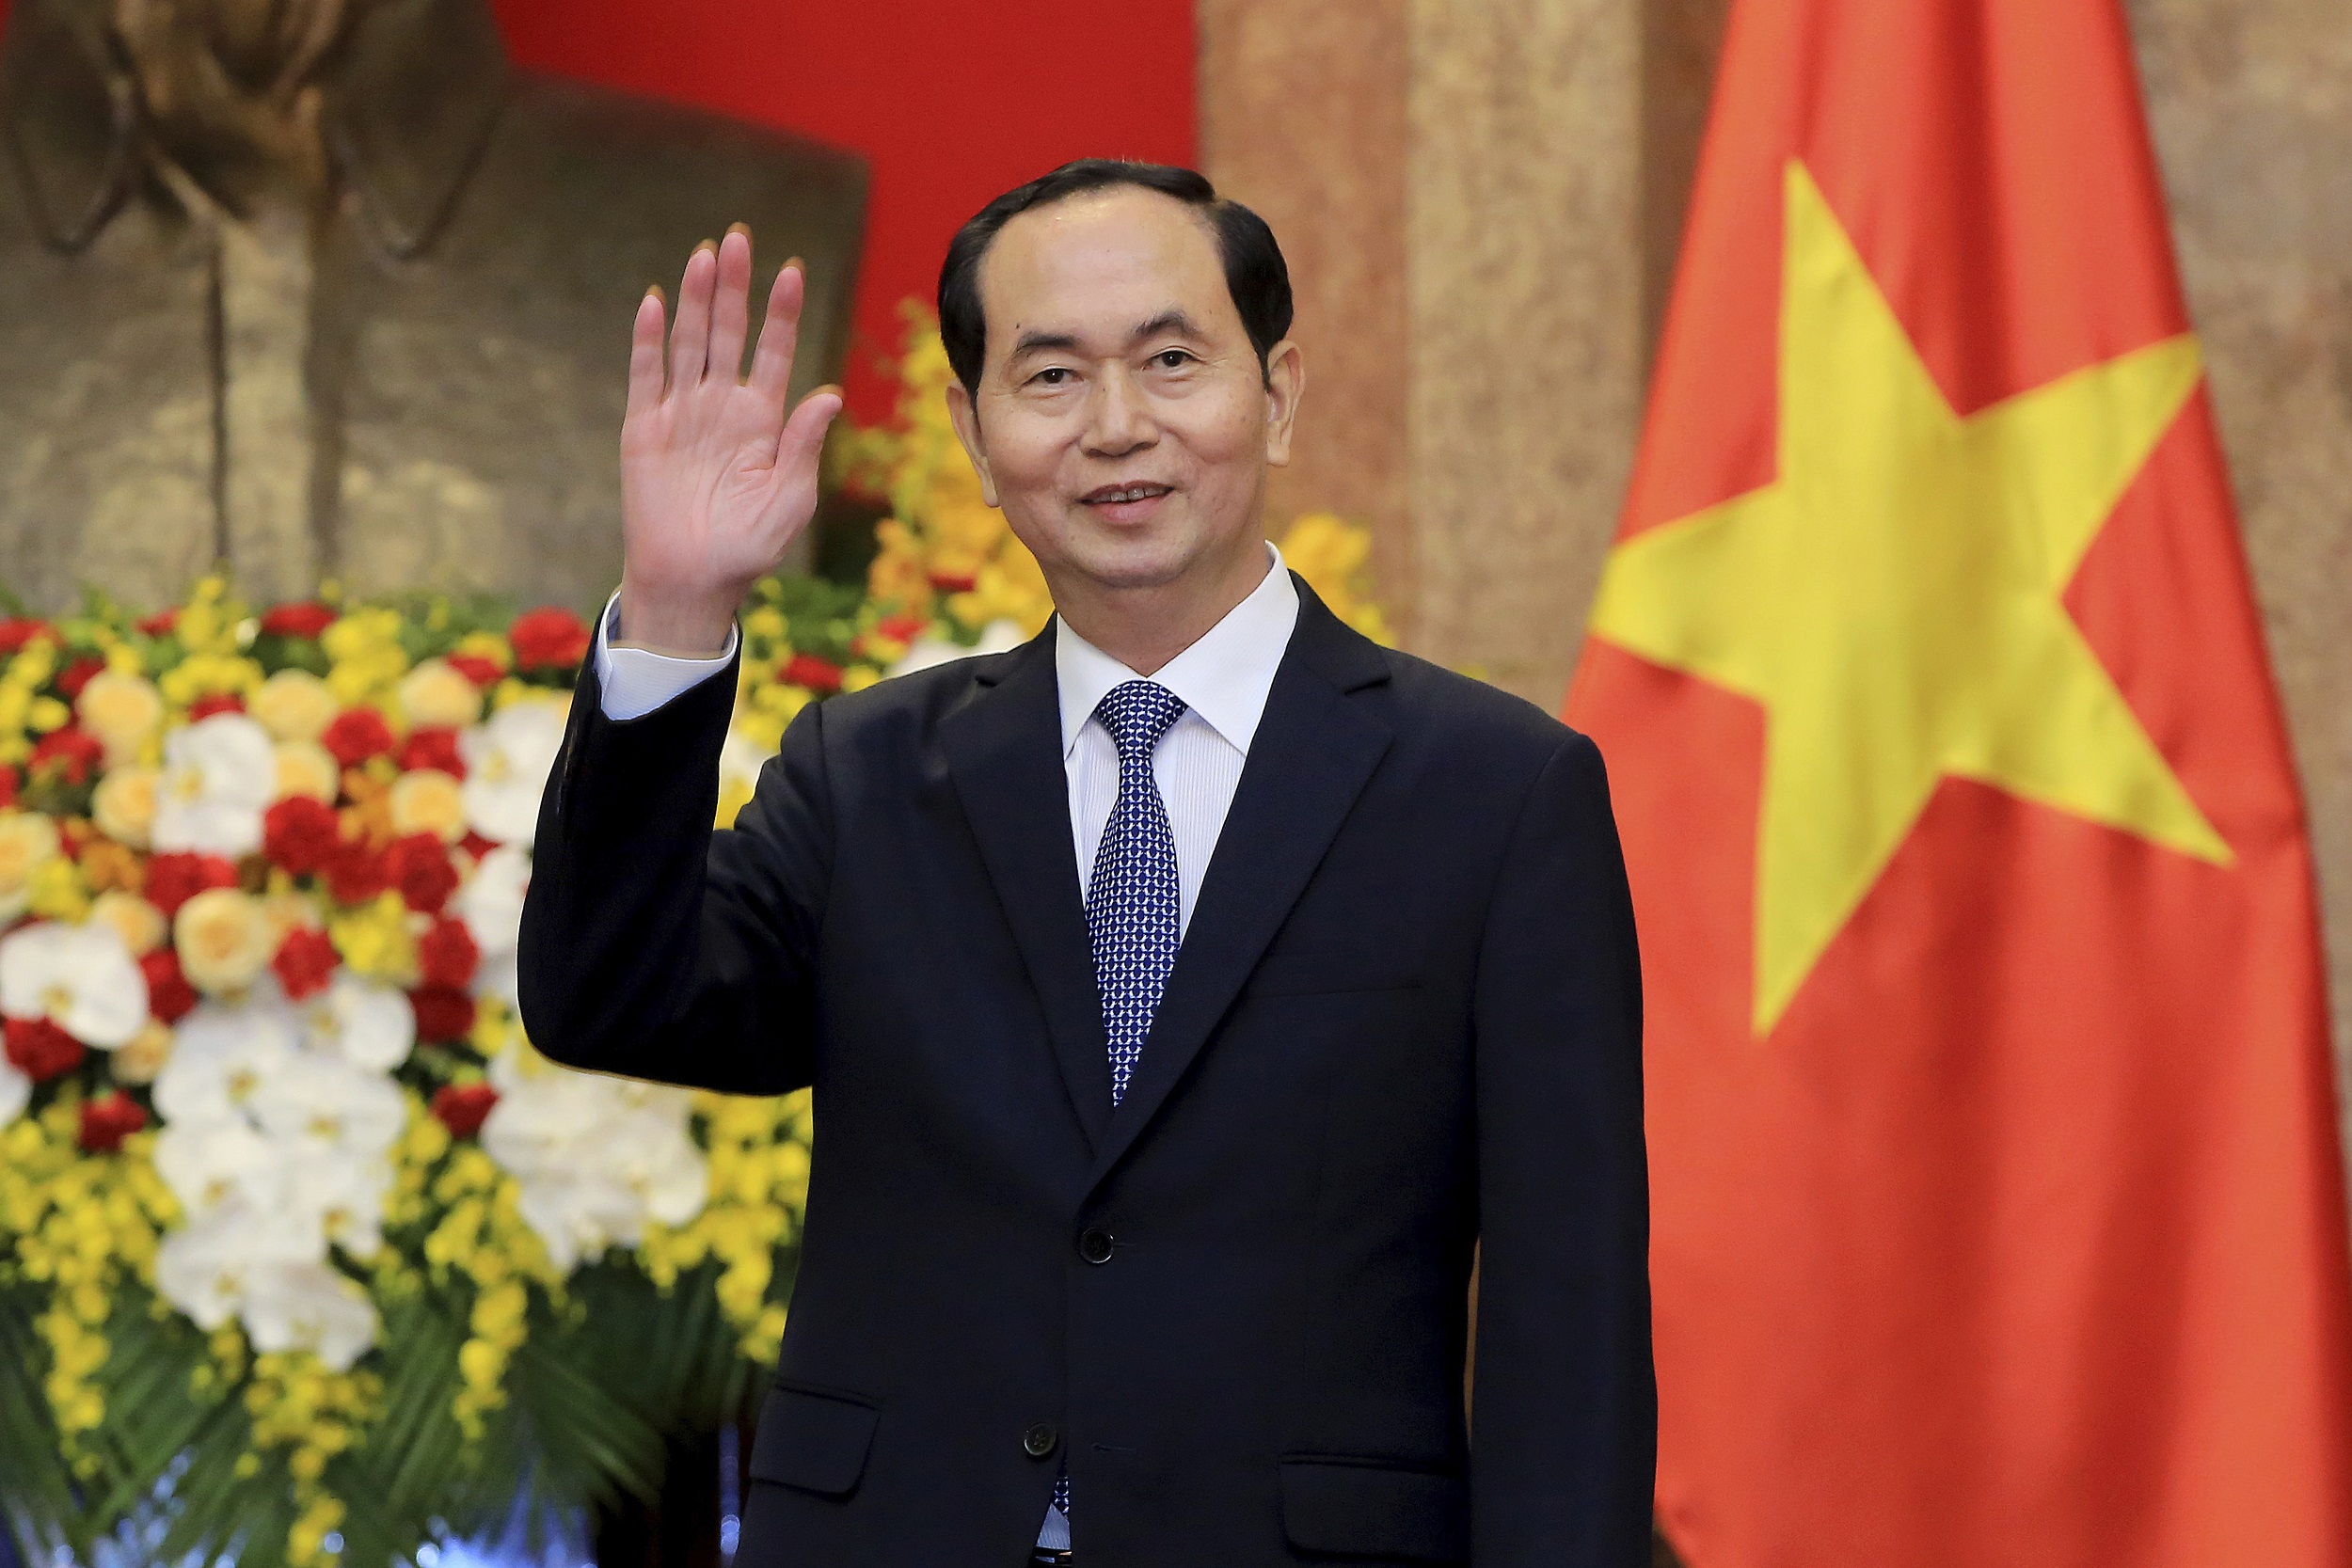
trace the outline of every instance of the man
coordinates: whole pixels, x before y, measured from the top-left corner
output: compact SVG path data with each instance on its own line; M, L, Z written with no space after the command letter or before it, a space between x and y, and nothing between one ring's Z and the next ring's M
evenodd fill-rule
M956 237L939 288L954 420L988 494L1043 566L1058 613L1026 646L916 673L804 712L732 832L710 833L737 604L810 515L829 389L785 412L800 273L782 273L744 385L751 246L739 233L689 261L665 364L660 300L638 314L623 451L627 565L544 806L523 935L523 1011L542 1048L572 1065L761 1094L815 1084L818 1139L794 1309L754 1450L744 1562L1009 1568L1028 1556L1096 1568L1221 1568L1400 1560L1526 1568L1646 1563L1654 1441L1635 936L1599 758L1590 743L1523 703L1364 641L1282 567L1258 528L1266 466L1284 461L1303 383L1285 267L1265 225L1189 171L1089 160L1000 197ZM1465 1416L1466 1286L1483 1242L1473 1449Z

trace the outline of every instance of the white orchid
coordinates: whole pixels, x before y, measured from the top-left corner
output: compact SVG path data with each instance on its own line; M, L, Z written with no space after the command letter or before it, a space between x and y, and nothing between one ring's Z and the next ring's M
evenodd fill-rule
M324 1255L324 1242L312 1218L285 1206L262 1207L237 1202L227 1204L202 1221L166 1237L157 1253L155 1270L157 1290L168 1302L206 1331L216 1329L245 1309L256 1283L271 1271L290 1265L316 1263Z
M277 794L277 761L270 732L241 712L221 712L168 733L165 740L164 769L149 839L157 850L207 852L234 858L255 851L262 844L262 816Z
M109 1051L132 1039L148 1019L149 1002L146 978L117 928L102 921L75 927L48 921L22 927L0 941L0 1013L18 1019L45 1019L88 1046Z
M358 1260L372 1259L382 1246L381 1225L390 1168L382 1158L298 1158L284 1167L285 1200L315 1222L326 1243L338 1247Z
M594 1259L613 1244L636 1244L649 1221L683 1226L700 1212L707 1196L707 1165L686 1128L691 1101L682 1091L583 1074L554 1066L525 1047L517 1047L492 1061L489 1078L501 1096L480 1132L484 1148L518 1180L520 1213L541 1240L556 1267L567 1272L582 1259Z
M452 910L466 925L482 954L472 987L477 995L494 996L513 1006L519 1006L517 955L523 902L532 871L529 852L515 845L502 845L486 852L452 901Z
M199 1005L179 1023L172 1053L153 1084L154 1103L167 1122L213 1122L246 1117L260 1088L295 1056L300 1022L272 983L257 983L244 999L232 1003L212 1000Z
M408 1060L416 1037L414 1009L403 991L345 971L338 971L328 987L307 1002L303 1014L311 1049L368 1072L388 1073Z
M529 846L534 835L540 801L562 744L565 722L564 709L553 703L526 699L510 703L485 723L467 729L460 736L460 749L469 768L462 794L469 826L484 836L502 844Z
M340 1059L310 1052L293 1053L259 1083L248 1102L261 1130L284 1155L302 1162L379 1162L399 1137L405 1124L405 1102L394 1083L379 1072L363 1071Z
M5 1127L24 1113L29 1103L32 1088L31 1080L4 1059L0 1059L0 1127Z
M263 1354L309 1352L334 1372L347 1371L376 1340L380 1325L373 1305L360 1285L324 1262L283 1263L258 1271L247 1287L241 1315L254 1349Z
M174 1195L192 1224L199 1225L240 1208L267 1211L280 1196L281 1183L269 1144L243 1118L171 1121L162 1128L154 1142L153 1160L158 1174Z

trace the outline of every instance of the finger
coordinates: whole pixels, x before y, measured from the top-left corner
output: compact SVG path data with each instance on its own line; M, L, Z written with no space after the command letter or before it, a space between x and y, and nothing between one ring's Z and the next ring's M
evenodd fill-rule
M752 277L752 248L750 231L745 225L731 225L717 251L716 288L708 356L708 376L733 384L740 378L743 348L748 324L748 298Z
M778 467L790 471L806 467L813 474L829 425L841 411L845 401L840 388L831 386L818 388L803 398L786 423L779 441L776 462Z
M649 288L637 311L632 330L626 418L634 419L652 410L662 400L665 385L663 351L666 323L665 302L659 284Z
M678 301L671 335L670 364L673 391L697 386L705 372L717 269L713 244L705 241L690 257L683 273Z
M796 354L798 325L805 293L804 263L797 257L787 261L778 274L772 287L751 372L751 385L780 406L786 398Z

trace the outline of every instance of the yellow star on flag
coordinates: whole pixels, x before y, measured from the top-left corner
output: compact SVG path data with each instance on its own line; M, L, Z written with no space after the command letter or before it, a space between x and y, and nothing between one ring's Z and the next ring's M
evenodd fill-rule
M2196 339L2184 334L2074 372L1961 419L1951 408L1808 171L1793 161L1787 169L1776 479L1768 486L1628 539L1608 559L1593 616L1594 634L1642 657L1751 697L1765 708L1767 735L1756 867L1754 1030L1767 1035L1899 846L1943 777L1968 778L2214 863L2230 863L2233 852L2193 803L2060 601L2089 546L2195 388L2202 371Z

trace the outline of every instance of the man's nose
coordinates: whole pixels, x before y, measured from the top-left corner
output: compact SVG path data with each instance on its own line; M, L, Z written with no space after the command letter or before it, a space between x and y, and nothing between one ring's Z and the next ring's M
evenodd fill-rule
M1116 368L1097 380L1089 404L1089 418L1085 446L1091 454L1117 457L1149 446L1156 439L1156 427L1144 393L1123 368Z

